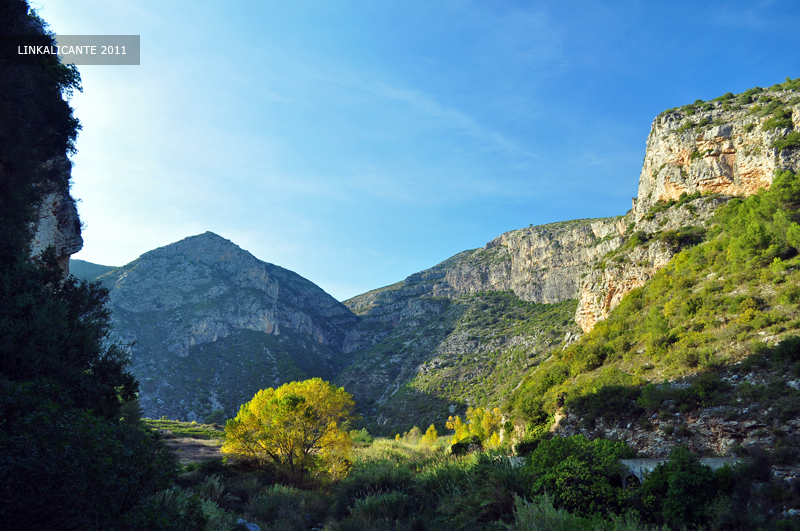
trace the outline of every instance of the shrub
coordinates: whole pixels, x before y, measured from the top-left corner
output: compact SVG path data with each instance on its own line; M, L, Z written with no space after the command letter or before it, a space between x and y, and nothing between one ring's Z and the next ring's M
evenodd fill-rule
M410 511L410 498L407 494L400 492L395 491L391 492L383 493L368 496L355 500L353 506L349 508L352 515L358 519L363 521L380 520L396 521L407 516Z
M603 385L596 391L565 402L568 407L573 411L584 416L588 421L601 417L611 420L620 418L638 413L637 399L641 396L641 390L635 387L619 385Z
M765 121L762 125L762 130L767 131L777 129L793 128L792 111L791 109L778 109L772 117Z
M515 526L507 528L518 531L538 531L571 530L588 529L588 523L587 519L576 516L563 509L555 509L553 499L547 494L536 497L532 502L518 496L515 498L514 509Z
M476 435L472 435L455 443L451 447L451 451L452 455L459 456L476 451L480 451L484 448L480 437Z
M365 427L360 430L351 430L349 433L351 441L355 443L371 443L375 440Z
M530 456L530 470L534 480L532 490L533 494L550 493L553 497L555 506L581 516L600 515L620 512L624 502L624 494L621 488L621 466L618 459L633 457L636 453L622 442L597 439L590 441L582 436L572 436L567 438L557 437L542 441Z
M262 522L269 524L273 530L302 531L322 521L327 513L329 501L324 494L281 485L274 485L267 488L249 504L249 512Z
M396 459L379 459L374 461L362 462L356 467L351 472L345 479L340 482L336 490L336 510L340 516L345 516L348 507L352 505L355 500L374 493L394 491L404 491L412 486L414 482L414 473L404 461L398 463Z
M710 467L700 464L698 457L683 446L678 445L671 451L669 461L658 465L654 471L648 475L641 489L641 498L651 520L658 522L662 520L675 527L699 524L705 519L709 505L716 495L716 479Z
M226 419L226 415L224 411L220 409L215 409L210 414L205 417L204 422L206 424L224 424Z
M772 148L776 149L780 152L788 149L792 149L800 147L800 131L791 131L787 136L778 139L774 141L771 145Z

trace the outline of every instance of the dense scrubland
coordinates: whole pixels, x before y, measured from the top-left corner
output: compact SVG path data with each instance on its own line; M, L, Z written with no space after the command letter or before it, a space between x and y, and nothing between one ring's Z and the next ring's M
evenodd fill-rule
M188 504L198 500L209 529L232 529L240 517L264 530L303 530L308 529L353 530L486 529L555 530L736 529L795 529L794 521L785 518L784 507L795 495L793 488L771 478L770 465L777 455L755 448L741 464L712 471L698 462L698 457L679 445L673 451L670 461L650 474L642 485L623 489L620 459L635 457L635 452L619 441L589 440L581 436L555 437L518 449L528 453L525 458L509 458L509 446L484 451L479 438L460 451L451 446L452 436L426 437L417 429L395 439L371 438L364 430L350 432L357 444L350 455L348 472L335 478L322 466L298 477L282 466L251 467L235 461L212 460L185 465L169 495L172 503Z

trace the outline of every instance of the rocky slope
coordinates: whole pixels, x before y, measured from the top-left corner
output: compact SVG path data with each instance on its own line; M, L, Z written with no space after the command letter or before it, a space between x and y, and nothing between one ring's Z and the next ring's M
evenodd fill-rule
M141 382L141 404L146 416L196 420L219 408L231 415L259 389L313 376L330 379L336 371L337 357L346 335L360 320L345 307L311 282L288 270L261 261L224 238L208 232L146 253L133 262L99 277L110 290L111 307L116 338L130 345L134 373Z
M476 308L467 296L498 291L512 292L523 301L552 304L578 298L573 320L587 333L632 290L643 285L682 248L700 241L716 209L732 195L747 195L770 185L775 169L798 169L798 150L792 144L793 130L800 117L795 86L788 84L735 96L729 94L710 102L700 102L663 113L654 121L648 140L638 195L630 212L617 218L572 221L512 231L496 238L481 249L463 252L436 266L411 276L399 283L349 299L345 304L364 319L345 338L344 350L354 356L354 364L338 377L338 381L354 389L356 396L372 405L380 424L389 425L406 416L394 403L446 405L451 410L467 404L488 405L496 398L479 389L501 374L516 385L529 369L528 358L534 349L518 348L527 354L510 362L511 345L528 345L537 334L515 336L507 329L473 341L463 335L463 317ZM448 364L462 365L471 358L473 370L461 371L445 390L423 382L440 382ZM562 338L549 346L568 344L576 335L576 331L563 326L550 329ZM491 360L514 365L512 372L500 372ZM363 375L369 383L363 386L358 374ZM539 355L532 355L534 367Z
M365 319L346 337L344 351L351 352L367 348L381 340L400 322L408 320L423 321L442 310L435 298L452 299L467 295L496 291L510 291L524 301L540 303L559 303L576 297L582 274L587 274L594 262L621 244L626 228L622 217L561 222L516 230L504 234L487 243L483 248L463 252L427 270L415 274L396 284L359 295L343 303Z
M704 226L714 211L724 200L695 202L667 213L653 211L666 202L679 200L682 194L710 194L728 196L749 196L760 188L769 189L775 170L800 170L800 139L794 129L800 126L800 97L791 81L768 90L753 89L737 96L728 94L709 102L700 101L661 113L652 124L639 183L638 197L633 199L633 209L626 217L631 223L630 232L642 231L648 234L672 230L694 225ZM641 286L672 258L676 247L654 241L650 245L634 249L618 261L593 270L581 285L576 320L585 333L590 331L598 320L605 319L611 309L618 305L624 295Z
M554 304L539 304L521 300L511 292L486 292L452 298L418 299L430 309L429 315L401 320L374 346L350 354L352 362L334 380L354 394L372 433L388 433L395 429L409 430L414 423L423 427L433 423L442 426L450 414L462 414L468 406L501 406L508 395L522 380L527 371L539 364L555 350L573 341L580 331L572 319L575 300Z
M117 268L113 266L106 266L92 263L78 259L69 259L69 273L73 275L80 280L93 281L104 274L105 274Z
M664 112L654 120L648 137L645 158L639 182L638 196L634 202L634 216L639 221L656 202L679 198L681 193L714 192L729 195L751 195L761 188L769 188L775 169L797 169L800 165L800 150L776 148L777 141L784 139L800 124L800 98L795 88L777 86L767 90L755 89L738 96L729 94L708 102L699 101L694 104Z
M624 296L632 290L642 286L670 261L683 244L695 242L681 240L693 235L696 230L706 227L718 207L727 202L727 198L714 196L692 200L654 213L630 224L629 235L644 240L633 246L634 241L627 240L628 245L615 249L594 264L592 269L583 277L579 292L575 320L584 332L589 332L599 320L607 318L611 310L618 305ZM625 220L634 218L629 212Z
M507 232L476 250L462 252L432 268L413 275L396 284L360 295L344 303L363 319L345 338L343 349L353 361L335 380L353 393L359 403L364 404L363 415L378 428L403 427L410 422L444 421L448 414L472 406L500 405L503 395L520 382L525 373L553 349L573 340L579 332L572 319L575 309L574 301L581 278L589 273L594 262L621 244L627 227L621 218L568 221ZM477 316L488 313L494 316L484 320Z

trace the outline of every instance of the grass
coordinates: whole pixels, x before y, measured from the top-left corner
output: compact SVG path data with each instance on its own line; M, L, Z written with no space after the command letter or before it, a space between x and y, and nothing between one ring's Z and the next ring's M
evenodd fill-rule
M188 422L175 420L159 419L142 419L146 426L154 430L171 430L173 438L185 438L205 440L221 439L225 437L223 428L217 425L201 424L194 422Z

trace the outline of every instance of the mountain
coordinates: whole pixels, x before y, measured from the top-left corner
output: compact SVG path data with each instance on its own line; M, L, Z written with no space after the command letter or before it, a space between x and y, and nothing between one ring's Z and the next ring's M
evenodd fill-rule
M337 371L338 357L346 335L361 319L316 285L289 270L261 261L224 238L209 231L146 253L131 263L108 272L100 278L109 289L115 338L129 345L133 363L132 371L140 381L140 400L145 416L201 419L219 408L231 416L260 389L317 376L330 380Z
M117 268L116 267L97 264L78 259L74 259L70 258L69 263L69 273L81 280L92 281L96 280L101 276Z
M676 255L701 243L718 230L716 212L730 201L731 194L752 194L759 187L770 188L774 170L799 169L794 129L800 114L794 85L786 84L668 110L655 119L649 135L638 195L630 212L613 218L568 221L520 229L500 235L482 248L466 251L399 282L338 303L308 281L274 265L262 263L224 238L207 233L147 253L136 261L100 277L109 286L118 338L132 343L134 370L142 384L142 401L147 415L201 418L217 408L229 415L257 389L311 376L329 378L353 393L369 430L380 433L444 420L470 406L498 406L530 394L530 382L553 360L585 343L599 324L609 318L630 292L647 286ZM689 373L658 368L659 362L650 360L654 374L671 378Z
M654 120L648 137L637 197L633 199L633 208L626 216L632 231L639 231L644 238L656 233L677 238L681 228L701 225L727 197L752 195L762 188L769 188L776 170L799 170L800 164L800 101L797 81L788 80L767 89L753 88L739 95L729 93L709 101L699 100L692 104L665 111ZM675 248L656 238L643 247L638 247L632 256L618 254L613 262L608 261L586 278L582 286L576 319L584 331L590 331L598 320L604 319L629 291L642 285L670 260ZM686 200L706 194L705 206ZM708 205L709 193L719 199Z
M794 128L800 125L800 109L794 81L767 89L754 89L738 96L731 95L666 111L655 119L649 136L638 194L631 211L616 218L565 222L518 230L501 235L481 249L463 252L438 265L395 284L344 301L363 320L348 335L344 347L354 361L336 378L365 405L365 415L377 430L445 420L448 414L470 406L498 406L536 372L540 364L606 319L628 293L647 284L677 253L704 240L708 230L714 228L715 213L734 195L750 195L771 185L775 170L800 169L800 152ZM571 307L573 319L553 318L567 313Z
M454 412L462 413L468 406L500 405L504 397L519 383L527 370L547 357L549 352L570 342L580 330L573 321L580 278L585 275L592 262L620 244L623 227L616 218L569 221L511 231L493 240L480 249L463 252L432 268L412 275L400 282L347 300L344 304L363 318L345 338L343 349L352 361L334 380L354 394L374 432L418 423L443 422Z

